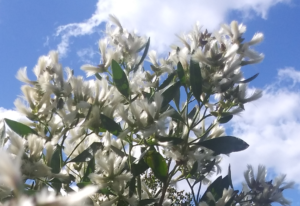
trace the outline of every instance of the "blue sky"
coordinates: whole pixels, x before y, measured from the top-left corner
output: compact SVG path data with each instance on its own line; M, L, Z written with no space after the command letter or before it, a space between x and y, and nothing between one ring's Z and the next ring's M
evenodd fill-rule
M97 43L103 34L104 26L109 13L115 14L126 28L130 30L136 29L140 34L151 36L152 49L158 50L160 54L167 54L169 44L178 43L174 34L188 31L198 19L203 28L208 28L212 31L219 27L220 23L228 23L232 20L237 20L247 25L246 39L251 39L255 32L264 32L265 40L260 45L256 46L256 50L265 54L265 59L261 64L243 67L245 77L249 77L259 72L258 78L249 86L264 89L264 97L259 101L249 104L241 117L235 117L231 125L233 133L244 139L250 144L250 148L244 152L232 155L224 161L224 165L230 162L232 165L233 175L238 185L242 179L242 173L246 168L247 164L264 164L269 168L272 174L286 173L290 179L294 179L298 184L296 190L286 193L288 198L293 200L293 205L300 205L298 198L300 181L298 177L300 170L299 158L300 154L298 147L300 143L300 91L300 63L299 59L300 49L299 35L300 31L300 2L295 0L251 0L247 1L233 0L214 0L210 1L192 0L188 2L176 0L167 0L163 3L158 0L149 1L127 0L97 0L84 1L64 0L40 1L36 0L28 1L8 1L0 0L0 89L0 118L4 116L19 117L15 114L13 102L21 93L20 89L21 83L16 80L15 76L20 67L27 66L29 77L33 77L31 70L35 65L39 56L48 54L49 50L59 50L63 66L72 68L78 76L85 74L79 69L81 65L88 63L95 64L99 62Z

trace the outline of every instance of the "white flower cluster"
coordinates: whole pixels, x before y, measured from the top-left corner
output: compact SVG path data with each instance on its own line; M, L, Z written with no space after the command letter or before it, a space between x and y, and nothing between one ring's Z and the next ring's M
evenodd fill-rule
M6 119L7 137L3 136L7 145L0 152L2 159L0 163L0 197L3 205L148 205L165 206L183 204L180 193L174 193L176 183L185 180L189 183L192 192L190 201L198 205L245 205L240 202L250 205L276 201L284 205L288 203L282 196L282 190L290 186L279 187L284 178L276 180L274 185L260 179L254 180L251 175L246 175L246 180L250 189L240 194L233 190L230 175L216 179L222 183L211 183L204 196L200 198L200 189L202 184L209 184L211 174L220 173L221 155L241 151L249 145L239 138L225 135L225 129L220 125L226 123L236 114L242 111L245 103L258 99L262 93L257 89L251 97L246 96L247 83L253 80L257 75L244 80L241 70L241 66L260 62L264 56L252 50L252 46L262 41L263 37L261 33L255 34L252 40L245 43L242 35L247 28L234 21L230 25L223 25L221 29L213 35L206 31L202 32L198 24L190 33L179 36L184 46L173 46L167 58L158 61L156 51L148 51L151 40L124 29L116 17L109 16L114 25L108 24L106 30L106 37L98 42L102 60L99 65L84 65L80 68L96 79L86 80L80 76L75 76L73 70L66 68L64 77L63 67L60 63L57 52L52 51L46 56L41 56L33 70L37 80L29 80L25 68L20 69L16 78L25 83L21 88L23 95L15 101L16 109L30 120L24 124ZM151 70L142 67L147 54L151 65ZM199 186L198 194L193 193L195 185ZM246 173L253 174L251 167ZM216 101L210 98L215 96Z

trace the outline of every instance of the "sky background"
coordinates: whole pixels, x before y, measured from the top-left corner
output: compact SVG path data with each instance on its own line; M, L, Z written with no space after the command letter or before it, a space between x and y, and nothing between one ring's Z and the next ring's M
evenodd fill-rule
M268 178L272 178L278 174L287 174L287 179L296 181L296 188L285 193L287 198L293 201L292 205L300 205L300 148L300 63L299 59L300 49L299 35L300 31L300 2L289 0L191 0L187 1L173 0L162 1L158 0L145 1L133 0L97 0L82 1L76 0L26 1L16 0L8 1L0 0L0 118L6 117L17 120L19 116L14 110L14 101L21 93L20 89L21 83L14 77L21 67L27 67L29 77L33 78L32 68L36 65L39 56L48 54L49 50L59 50L62 65L74 69L76 75L86 75L78 68L85 63L95 64L99 63L98 41L103 35L105 23L109 14L113 14L117 16L125 28L138 31L138 33L151 37L151 49L157 50L161 56L165 56L171 44L179 42L174 35L189 31L197 20L210 31L218 29L221 23L230 23L233 19L247 25L246 40L250 40L256 32L264 32L265 40L254 48L266 55L262 63L242 68L245 77L249 77L257 73L261 74L248 86L263 89L264 95L260 100L247 104L245 112L240 116L235 116L228 128L236 136L245 140L250 146L247 150L225 157L223 163L225 169L231 163L234 183L239 186L243 179L243 173L249 163L256 168L259 163L265 165L269 170Z

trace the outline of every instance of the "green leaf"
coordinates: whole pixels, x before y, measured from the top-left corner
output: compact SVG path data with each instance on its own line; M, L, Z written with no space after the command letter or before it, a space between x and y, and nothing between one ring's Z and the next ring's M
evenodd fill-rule
M142 64L148 53L149 48L150 44L150 38L149 36L147 43L146 42L144 52L138 64L136 65L135 66L133 69L134 72L136 72L139 66Z
M172 72L174 73L169 74L167 78L165 80L158 88L158 90L160 90L164 88L170 84L174 78L176 74L176 72Z
M177 73L180 81L183 86L186 82L186 78L183 67L181 63L182 62L178 62L177 67Z
M218 122L221 123L226 123L230 121L233 117L233 115L227 115L225 116L224 116L218 119Z
M233 152L236 152L244 150L248 148L249 146L247 143L240 139L236 137L230 136L223 136L221 137L215 138L195 143L195 145L201 146L205 147L214 151L215 155L222 154L229 154Z
M97 72L95 75L98 80L102 80L101 74L100 76Z
M130 180L129 185L129 197L132 197L134 193L136 193L135 189L136 187L136 178L134 177Z
M141 206L143 206L151 204L155 202L155 199L142 199L144 200L140 200L138 205Z
M57 174L60 172L61 168L62 159L61 154L61 147L58 145L57 145L55 150L53 154L51 159L50 166L52 169L52 173Z
M162 105L161 108L163 108L168 105L170 101L174 98L177 91L180 87L181 85L179 81L175 83L162 93L163 99Z
M202 82L201 69L198 62L194 62L192 59L190 62L190 79L191 89L195 98L199 103L200 101L200 97L202 93Z
M123 151L112 145L110 146L112 150L113 151L119 156L123 158L123 157L127 155L123 152Z
M198 168L198 161L194 161L196 162L194 163L192 168L190 172L190 175L193 175L197 172Z
M122 131L122 129L119 124L118 124L112 119L103 114L100 114L100 118L101 122L100 124L101 128L108 130L111 134L118 136Z
M129 84L127 77L125 73L118 63L114 60L112 60L111 69L112 67L112 73L113 81L115 84L119 92L127 98L129 98L130 93Z
M144 159L140 159L138 163L137 164L133 163L131 165L131 173L132 173L134 177L138 176L145 172L149 167L147 163L146 163Z
M259 74L258 72L257 74L256 74L249 78L248 79L239 81L238 83L246 83L250 82L256 78Z
M195 106L190 112L188 115L189 120L190 119L193 119L197 111L198 107L196 104Z
M172 142L173 145L177 145L182 143L184 140L180 138L174 137L168 137L156 136L156 139L161 142Z
M129 203L126 201L122 199L119 199L117 205L118 206L129 206Z
M2 148L4 146L5 142L6 134L4 121L2 120L0 120L0 148Z
M86 182L90 181L89 177L88 179L89 174L93 173L95 170L95 160L94 155L91 160L89 162L84 174L83 181Z
M18 122L5 118L6 119L4 119L7 125L16 133L21 136L25 136L29 134L34 134L38 135L37 134L33 129L28 126Z
M178 110L180 110L180 86L175 94L175 95L173 100Z
M208 199L207 195L206 197L207 192L211 192L215 199L216 200L220 199L222 197L224 188L225 189L228 189L230 185L228 181L228 176L225 176L223 179L222 176L219 176L211 185L210 184L202 197L200 201L207 201Z
M73 159L67 162L84 162L91 161L93 158L95 154L98 150L103 148L103 143L99 142L93 142L89 147Z
M227 176L228 178L229 184L233 190L233 185L231 175L231 168L229 164L228 168L228 172Z
M57 194L60 193L61 187L62 189L62 184L60 180L56 178L54 178L51 182L51 184L55 190Z
M87 186L93 184L90 182L79 182L81 183L77 183L77 186L81 189Z
M154 174L155 177L161 181L164 182L167 180L168 172L168 168L164 158L162 157L160 153L159 153L153 149L154 150L149 150L144 157L144 159L145 161L152 170Z

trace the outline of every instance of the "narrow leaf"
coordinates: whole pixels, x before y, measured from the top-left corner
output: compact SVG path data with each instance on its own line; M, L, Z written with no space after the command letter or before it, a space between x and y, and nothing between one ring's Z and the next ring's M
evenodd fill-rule
M51 159L50 166L52 169L52 173L57 174L60 172L61 168L61 163L62 159L61 154L61 148L58 144L53 154Z
M136 178L134 177L130 180L129 185L129 197L132 197L134 193L136 193L135 189L136 187Z
M144 199L139 201L139 206L143 206L151 204L155 202L157 200L153 199Z
M156 139L161 142L172 142L173 145L177 145L182 143L184 140L180 138L174 137L168 137L156 136Z
M95 75L98 80L102 80L101 74L100 76L97 72Z
M138 163L137 164L133 163L131 165L131 173L132 173L134 177L138 176L145 172L149 167L147 163L146 163L144 159L140 159Z
M179 87L176 92L173 100L178 110L180 111L180 87Z
M156 178L163 182L165 182L167 179L168 172L168 168L164 158L161 155L161 154L154 150L149 150L145 156L144 155L144 159L145 161L152 170Z
M214 151L215 155L222 154L227 154L244 150L250 146L247 143L240 139L236 137L230 136L223 136L221 137L220 137L203 141L201 141L194 144L196 145L205 147Z
M160 90L164 88L170 84L174 78L176 74L176 72L172 72L174 73L169 74L167 78L165 80L158 88L158 90Z
M60 180L56 178L54 178L51 182L51 183L57 194L59 194L62 187L62 184Z
M89 174L93 173L95 170L95 157L93 156L91 160L89 162L84 174L83 181L86 182L90 181L89 177L88 179Z
M233 117L233 115L227 115L225 116L224 116L218 119L218 122L221 123L226 123L230 121Z
M186 82L186 78L183 67L181 63L182 62L178 62L177 67L177 73L180 81L183 86Z
M258 72L257 74L256 74L249 78L248 79L239 81L238 83L246 83L250 82L256 78L259 74Z
M129 98L130 91L129 88L129 83L127 77L125 73L118 63L114 60L112 60L111 68L112 70L113 81L115 84L119 92L127 98Z
M223 190L226 189L228 189L230 185L228 181L228 176L225 176L223 179L222 176L220 176L210 185L209 185L207 189L201 199L201 201L208 201L207 192L211 192L211 193L214 197L217 200L221 198L223 194Z
M0 147L1 149L4 145L6 136L5 125L3 120L0 120Z
M21 136L25 136L29 134L37 134L33 129L28 126L18 122L5 118L6 119L4 119L6 123L13 131Z
M100 114L101 125L100 123L101 128L108 130L110 133L117 136L118 135L122 132L122 129L119 124L118 124L112 119L103 114Z
M133 69L134 72L136 72L139 66L142 64L148 53L149 48L150 44L150 38L149 36L147 43L146 43L144 51L142 56L138 64L136 65L135 66Z
M103 148L103 144L100 142L93 142L89 147L73 159L68 162L84 162L91 161L93 159L94 155L98 150Z
M198 62L194 62L192 59L190 62L190 79L191 89L194 95L194 96L199 103L200 101L200 97L202 93L202 81L201 70Z
M163 108L169 104L169 103L174 97L176 93L176 92L180 87L181 86L179 81L175 83L162 93L163 99L162 105L161 108Z

